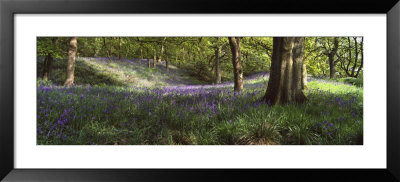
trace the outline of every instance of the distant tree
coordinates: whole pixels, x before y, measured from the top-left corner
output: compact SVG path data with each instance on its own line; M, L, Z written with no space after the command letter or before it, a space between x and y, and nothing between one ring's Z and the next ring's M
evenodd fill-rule
M72 86L74 83L74 78L75 62L77 50L77 37L72 37L70 40L68 54L67 74L66 80L64 84L66 86Z
M216 37L215 39L216 39L214 46L214 48L213 46L215 52L213 58L215 59L214 61L214 65L213 69L215 69L214 83L218 84L221 83L221 63L220 65L221 59L221 58L225 57L222 54L222 47L223 41L222 43L220 37Z
M154 52L153 63L153 67L156 68L157 62L156 63L157 59L157 50L156 49L157 45L154 45Z
M232 60L234 76L234 91L238 92L242 92L243 88L243 73L242 64L240 58L240 38L238 37L229 37L229 42L232 54Z
M44 55L45 57L43 64L42 77L43 80L48 80L50 76L53 59L56 56L61 53L59 52L57 48L57 42L58 38L56 37L46 37L42 38L38 38L38 46L37 51L38 49L38 55Z
M304 41L304 37L273 37L273 47L271 67L270 77L266 93L264 99L269 105L292 103L292 102L301 103L307 99L302 91L302 80Z
M165 55L166 59L165 57L166 65L166 71L169 72L169 65L168 54L168 50L166 46L165 49Z
M122 47L121 37L118 37L118 56L119 60L122 60L122 51L121 47Z
M338 51L337 55L340 62L340 67L344 72L347 76L357 78L363 66L363 37L348 37L346 38L342 38L342 41L346 43L341 50L342 51Z
M213 81L217 84L221 83L221 70L220 66L221 52L221 46L217 46L215 49L215 81Z
M329 76L330 78L334 78L336 73L336 65L339 60L337 59L335 60L336 55L339 47L339 44L338 37L316 37L315 40L317 42L317 46L318 46L316 50L319 50L321 54L322 54L328 58L329 70Z
M164 37L161 42L160 45L161 43L160 49L160 53L158 59L158 63L161 63L162 59L162 56L164 52L164 45L166 41L167 37Z
M110 51L108 48L106 42L106 37L103 37L103 42L104 48L106 51L108 60L111 61L110 55L111 53L111 45L110 47Z
M147 53L147 64L148 68L151 68L151 64L150 59L151 61L150 56L151 58L150 49L150 48L145 49L148 51L146 51Z

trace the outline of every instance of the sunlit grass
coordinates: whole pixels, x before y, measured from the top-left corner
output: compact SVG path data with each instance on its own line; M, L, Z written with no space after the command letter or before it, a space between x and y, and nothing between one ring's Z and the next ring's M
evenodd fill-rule
M300 105L294 104L271 107L260 101L265 92L264 81L254 81L246 85L244 94L234 94L230 86L225 87L211 86L206 88L190 87L180 87L168 89L150 88L134 88L101 86L91 87L74 87L73 88L38 86L38 144L135 144L204 144L208 145L217 144L358 144L362 144L363 130L362 88L343 84L322 83L314 81L309 83L308 102Z

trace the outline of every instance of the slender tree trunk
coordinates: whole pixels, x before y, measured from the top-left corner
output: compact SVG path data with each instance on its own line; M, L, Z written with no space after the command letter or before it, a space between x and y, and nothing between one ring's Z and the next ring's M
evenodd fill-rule
M98 38L94 38L94 47L93 45L94 49L94 53L93 57L97 57L99 52L99 49L98 49L96 44L98 40Z
M125 53L125 58L129 59L130 58L129 55L130 45L128 41L127 47ZM134 58L133 60L135 60Z
M74 76L75 62L77 50L77 37L72 37L70 40L70 42L68 54L68 59L67 72L67 76L66 80L64 84L66 86L72 86L74 83Z
M48 53L48 54L45 59L44 62L43 68L43 72L42 79L44 80L48 80L50 77L51 71L53 70L51 70L53 59L53 57L51 53ZM52 43L53 47L56 47L57 46L57 42L58 38L54 37L52 39Z
M334 59L335 56L337 52L338 48L338 39L336 36L334 39L334 46L330 53L329 52L328 58L330 69L330 77L331 79L335 77L336 71L336 63Z
M142 47L140 47L140 57L141 61L143 58L143 54Z
M164 44L166 40L166 38L165 36L161 44L160 53L158 59L158 63L161 64L163 52L164 52Z
M44 80L48 80L50 76L51 65L53 60L51 53L48 53L48 54L45 58L43 66L43 72L42 79Z
M291 103L294 102L300 103L304 102L306 98L302 91L302 87L301 83L302 77L303 58L304 44L304 37L295 38L291 37L273 37L273 50L271 68L270 78L267 89L264 99L270 105Z
M147 63L149 69L151 67L150 56L149 49L147 49Z
M176 49L175 59L175 63L173 64L177 65L178 61L178 49Z
M356 67L357 69L358 55L359 55L358 48L357 37L353 37L355 44L355 53L354 64L352 68L351 76L354 77L356 77L355 72Z
M348 38L348 43L349 45L348 50L349 54L348 63L346 67L346 71L347 75L352 76L350 72L349 71L351 70L349 70L352 58L351 42L351 41L350 37L346 37Z
M122 60L121 45L122 47L121 42L121 37L118 37L119 44L118 49L118 54L119 60Z
M108 60L111 61L110 54L110 52L108 48L107 49L106 39L104 36L103 39L104 48L106 51Z
M357 78L363 66L363 51L364 53L363 48L363 36L361 39L360 48L361 58L361 62L360 67L359 67L355 76Z
M169 64L168 55L167 46L165 49L166 63L166 71L169 72Z
M215 83L217 84L221 83L221 79L220 66L220 60L221 46L217 46L216 50L215 51L215 64L214 62L215 66Z
M232 62L234 70L234 91L238 92L242 92L243 88L243 75L242 64L240 58L240 38L238 37L228 37L231 49L232 55Z
M154 47L154 55L153 64L153 68L157 68L156 67L157 62L155 61L157 61L156 58L156 50Z

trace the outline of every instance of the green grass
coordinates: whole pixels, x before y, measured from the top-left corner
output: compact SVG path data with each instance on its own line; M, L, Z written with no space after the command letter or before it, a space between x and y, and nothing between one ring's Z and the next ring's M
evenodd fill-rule
M188 75L190 74L179 70L174 72L173 67L171 73L166 72L162 65L158 65L157 69L155 68L147 68L147 64L141 64L137 61L118 60L114 60L111 62L107 60L99 60L92 58L77 58L75 65L75 79L74 81L76 85L108 86L124 86L128 87L132 86L141 87L153 87L166 86L181 81L193 84L204 84L204 82ZM66 73L67 61L64 59L58 59L52 62L52 69L48 83L58 85L63 85L66 78ZM37 69L38 81L42 73L43 65L43 58L38 58Z
M309 82L310 91L307 91L308 103L299 105L293 104L272 107L262 103L256 107L245 107L249 103L256 103L264 94L264 88L249 89L242 95L234 95L230 92L224 92L207 97L209 101L202 101L200 95L194 94L187 96L167 96L155 89L146 90L130 89L123 87L92 87L55 88L43 87L39 88L38 126L41 127L41 134L38 134L38 144L130 144L134 145L145 144L158 144L162 145L177 144L221 145L244 144L332 144L337 145L363 144L362 89L354 86ZM68 112L68 125L51 131L51 121L55 122L63 118L62 113L69 108L74 108ZM210 105L215 101L219 109L217 113L204 109L201 104ZM188 110L191 106L195 110ZM47 108L51 111L42 111ZM65 139L61 138L65 134Z

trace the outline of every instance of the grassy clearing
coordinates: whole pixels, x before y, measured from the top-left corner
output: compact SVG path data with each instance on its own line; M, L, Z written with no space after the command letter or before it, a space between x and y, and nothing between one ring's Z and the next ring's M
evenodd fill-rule
M122 86L129 87L133 86L138 87L156 87L181 84L203 84L205 83L193 77L189 76L189 73L179 69L172 65L170 65L170 71L167 72L164 64L158 64L156 68L147 68L147 60L114 60L111 62L106 58L77 58L75 66L75 83L78 85L107 86ZM43 84L52 85L52 84L59 85L63 85L66 77L66 71L67 61L63 59L56 59L53 63L49 81ZM38 58L37 69L37 76L41 77L43 62L43 58ZM38 82L43 81L39 78L38 78Z

